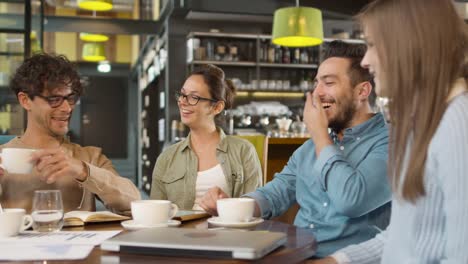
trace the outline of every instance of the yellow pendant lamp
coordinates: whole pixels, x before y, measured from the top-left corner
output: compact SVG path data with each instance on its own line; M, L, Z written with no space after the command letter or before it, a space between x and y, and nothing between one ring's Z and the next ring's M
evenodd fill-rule
M105 54L104 46L100 43L86 43L83 45L82 56L83 60L93 62L97 62L102 61L106 59Z
M289 47L302 47L320 45L323 41L323 30L322 15L319 9L307 7L299 7L299 0L296 0L296 7L292 7L282 8L275 11L274 16L272 35L272 42L277 45Z
M78 0L78 4L79 8L87 10L96 11L106 11L111 10L113 6L112 4L112 0Z
M105 42L109 40L109 38L107 35L101 34L84 33L80 33L79 36L80 40L90 42Z

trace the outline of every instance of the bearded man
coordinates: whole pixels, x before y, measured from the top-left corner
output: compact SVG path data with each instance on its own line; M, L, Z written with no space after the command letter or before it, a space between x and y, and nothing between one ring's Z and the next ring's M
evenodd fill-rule
M314 90L307 94L304 112L304 121L312 138L295 151L282 171L276 174L273 180L255 191L244 195L256 200L256 215L266 219L280 215L297 202L300 207L294 222L296 226L310 228L316 237L318 244L317 257L324 256L350 244L358 243L374 237L380 228L385 228L382 223L388 224L391 195L391 189L387 180L388 128L381 113L373 113L369 100L373 89L371 74L359 65L367 48L360 44L350 44L339 41L331 42L316 75ZM227 196L220 190L214 187L204 197L201 206L210 213L216 214L216 200ZM381 223L378 228L375 223Z

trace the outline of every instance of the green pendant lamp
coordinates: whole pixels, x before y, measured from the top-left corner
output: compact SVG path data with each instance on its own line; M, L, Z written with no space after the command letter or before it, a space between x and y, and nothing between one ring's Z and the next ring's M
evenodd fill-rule
M277 45L289 47L303 47L320 45L323 41L323 32L322 15L319 9L307 7L299 7L299 0L296 0L296 7L292 7L282 8L275 11L274 16L272 35L272 42Z
M102 34L84 33L80 33L79 36L80 40L90 42L105 42L109 40L109 37L106 35Z
M112 4L112 0L78 0L78 7L82 9L94 11L106 11L111 10L113 6Z
M102 61L106 59L105 55L104 46L100 43L86 43L83 45L82 56L83 60L93 62L97 62Z

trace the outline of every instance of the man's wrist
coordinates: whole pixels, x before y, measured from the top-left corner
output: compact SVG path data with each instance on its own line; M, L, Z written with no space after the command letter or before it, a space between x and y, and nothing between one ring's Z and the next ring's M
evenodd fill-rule
M88 165L85 162L81 161L82 166L82 170L79 177L76 179L80 182L84 182L88 179L90 170Z
M324 134L322 132L322 134L317 136L313 136L312 139L314 143L316 151L316 155L318 156L323 148L324 148L329 145L332 145L333 143L328 133Z

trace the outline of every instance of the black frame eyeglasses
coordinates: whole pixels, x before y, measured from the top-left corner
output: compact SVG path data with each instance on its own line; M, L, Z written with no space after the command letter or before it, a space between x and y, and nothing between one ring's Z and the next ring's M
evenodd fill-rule
M56 95L48 96L43 96L38 94L33 96L36 96L46 101L52 108L56 108L62 105L65 99L68 103L70 105L74 105L79 101L80 97L80 95L75 93L72 93L66 96L60 96Z
M197 105L200 100L204 101L208 101L213 103L217 103L219 101L214 99L201 97L196 95L190 94L185 94L180 92L176 92L175 94L175 98L177 102L181 100L181 98L185 98L186 101L188 105L194 106Z

